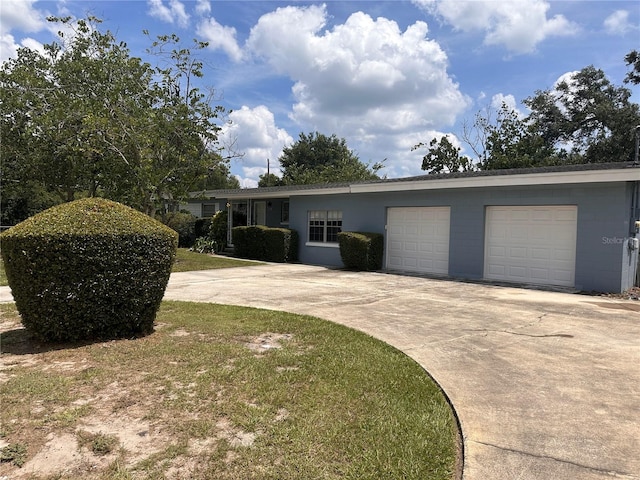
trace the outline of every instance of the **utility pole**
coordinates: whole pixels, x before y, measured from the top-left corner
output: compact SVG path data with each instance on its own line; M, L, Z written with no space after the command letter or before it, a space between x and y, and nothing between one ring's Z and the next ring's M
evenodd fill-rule
M635 127L635 144L634 161L634 165L636 166L640 164L639 156L640 152L640 125L639 125Z

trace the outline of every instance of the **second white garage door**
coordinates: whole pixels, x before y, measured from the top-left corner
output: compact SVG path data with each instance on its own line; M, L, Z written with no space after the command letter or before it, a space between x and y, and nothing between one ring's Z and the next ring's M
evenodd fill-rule
M550 205L548 206L491 206L486 208L486 223L484 276L488 279L502 280L547 285L575 286L575 267L577 220L577 207L570 205Z
M450 207L404 207L400 208L389 208L387 215L387 254L386 269L422 273L448 274L449 256Z

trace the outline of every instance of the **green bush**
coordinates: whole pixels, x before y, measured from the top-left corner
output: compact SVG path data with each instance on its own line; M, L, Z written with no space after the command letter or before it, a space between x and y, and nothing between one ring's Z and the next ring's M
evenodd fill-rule
M208 237L216 243L218 251L223 251L227 244L228 215L227 211L219 211L212 217L208 235Z
M267 228L263 230L265 251L265 256L262 260L273 262L293 262L297 261L298 243L298 236L295 230L280 228Z
M270 228L262 226L252 226L246 227L242 226L232 228L232 233L234 250L237 257L276 262L293 262L297 260L298 244L298 235L296 231L288 229L274 228Z
M167 214L164 223L170 228L176 231L179 234L178 247L183 248L189 248L194 245L196 237L196 225L197 217L190 213L181 211L182 212L171 212Z
M378 270L382 268L383 249L384 238L382 234L366 232L339 232L338 237L341 258L345 267L350 269L370 271Z
M262 260L266 257L263 231L266 227L260 226L241 226L232 228L232 236L235 255L241 258L243 258Z
M150 333L167 284L176 252L178 238L176 232L147 216L121 204L103 199L89 198L56 206L31 217L0 235L0 247L8 280L23 324L35 337L47 341L118 338Z
M194 230L195 238L204 237L208 236L212 220L212 217L205 217L203 218L196 218L194 226Z

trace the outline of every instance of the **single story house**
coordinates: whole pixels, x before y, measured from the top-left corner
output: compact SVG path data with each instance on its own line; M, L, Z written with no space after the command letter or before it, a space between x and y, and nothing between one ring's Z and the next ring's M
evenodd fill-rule
M229 210L229 229L238 225L262 225L295 229L300 236L299 259L302 263L342 267L337 240L339 231L380 232L385 238L383 268L387 271L441 276L464 279L568 287L583 291L622 292L634 286L638 260L638 234L640 206L640 166L632 163L608 163L540 168L453 173L363 182L193 192L191 201L182 206L198 216L210 216L223 209Z

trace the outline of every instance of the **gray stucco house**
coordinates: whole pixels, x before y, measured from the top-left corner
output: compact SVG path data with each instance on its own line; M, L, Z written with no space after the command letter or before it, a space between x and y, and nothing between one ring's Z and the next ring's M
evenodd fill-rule
M300 235L299 259L303 263L342 267L337 240L338 231L358 231L379 232L385 235L384 267L386 271L513 283L568 287L583 291L622 292L634 286L638 259L638 232L640 185L640 166L628 163L608 163L544 168L456 173L353 183L196 192L185 207L197 216L209 216L222 209L230 210L229 228L239 225L262 225L295 229Z

